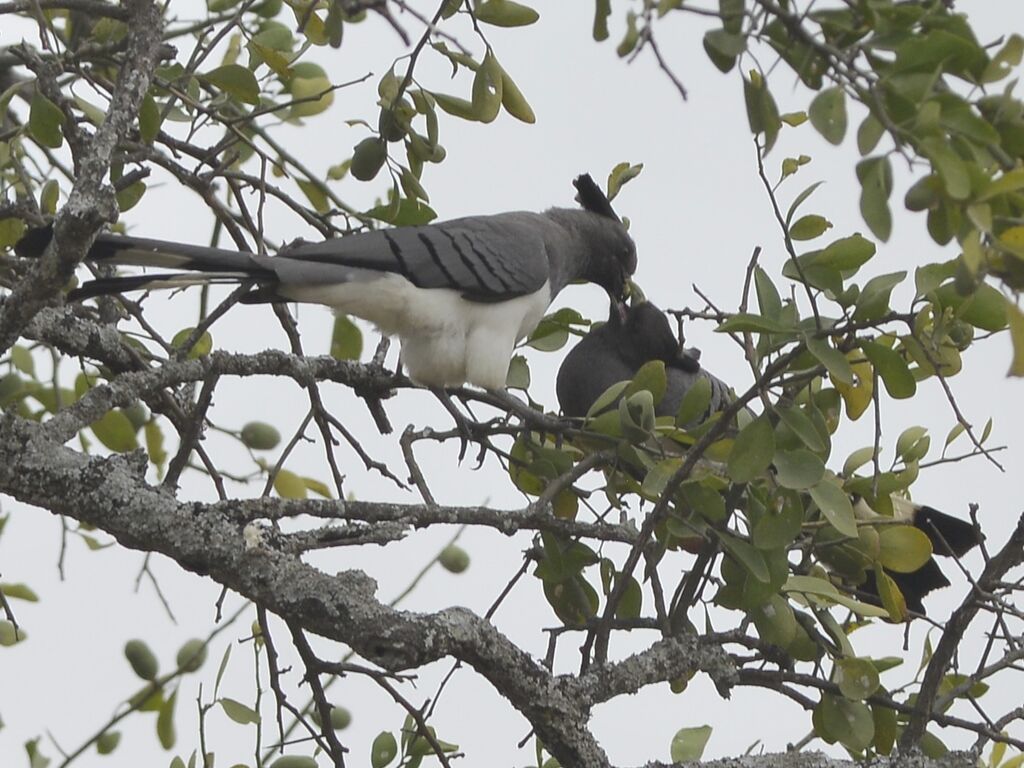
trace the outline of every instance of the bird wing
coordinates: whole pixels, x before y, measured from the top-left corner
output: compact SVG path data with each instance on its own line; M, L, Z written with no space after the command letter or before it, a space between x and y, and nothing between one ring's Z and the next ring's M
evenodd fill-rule
M273 269L283 283L322 282L327 276L323 267L343 267L338 276L345 281L352 269L400 274L419 288L447 288L459 291L467 299L483 302L501 301L537 292L549 278L550 238L545 236L552 223L542 215L526 212L513 212L489 216L466 217L436 224L385 229L351 235L318 243L303 243L282 249L277 256L261 262Z

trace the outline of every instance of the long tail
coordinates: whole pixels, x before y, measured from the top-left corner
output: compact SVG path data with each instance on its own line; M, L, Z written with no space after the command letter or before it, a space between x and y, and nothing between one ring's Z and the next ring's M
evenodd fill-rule
M919 506L913 520L914 525L928 536L932 543L934 552L940 555L960 557L982 542L980 531L970 522L946 514L927 506Z
M235 284L247 281L264 282L277 282L273 271L257 264L251 253L159 240L132 237L104 233L97 237L87 256L88 260L100 263L117 264L180 270L187 270L203 274L177 273L105 278L89 281L69 294L69 300L77 301L101 295L139 290L167 289L206 284ZM19 256L29 258L40 257L52 238L52 226L29 231L14 247Z
M69 292L67 297L68 301L80 301L99 296L138 291L182 288L199 285L224 284L235 285L255 279L252 274L223 272L215 273L206 272L199 274L187 272L100 278L86 282Z

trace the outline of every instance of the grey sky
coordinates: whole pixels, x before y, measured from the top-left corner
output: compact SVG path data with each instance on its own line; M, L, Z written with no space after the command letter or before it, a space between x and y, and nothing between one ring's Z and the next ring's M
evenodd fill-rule
M449 156L423 176L440 217L572 204L571 178L586 170L601 181L618 161L643 162L646 169L616 199L616 210L630 218L641 261L636 280L661 308L701 307L693 283L726 311L738 305L745 266L755 245L763 247L762 266L775 277L786 257L759 179L737 72L724 76L712 67L699 45L705 22L691 14L670 16L658 27L659 43L690 95L685 103L646 51L629 65L614 55L625 4L615 3L612 38L600 46L590 38L592 4L534 0L542 21L526 30L486 30L497 56L531 102L538 119L531 127L503 115L486 127L442 116L441 137ZM93 554L72 539L66 583L56 579L60 526L52 516L3 501L15 513L0 543L2 579L29 582L44 598L40 605L16 605L30 642L1 651L0 757L22 760L21 743L44 725L69 749L94 732L119 699L140 687L120 654L124 638L145 637L169 666L178 645L211 624L218 590L161 558L152 562L180 623L170 625L145 582L136 596L131 587L142 556L112 548ZM678 727L715 725L706 757L736 755L759 739L767 750L780 750L810 730L810 715L772 694L744 690L725 702L699 677L683 696L672 696L665 685L596 710L594 726L613 763L637 763L648 757L668 758L668 743ZM994 415L993 444L1010 444L998 457L1008 471L1003 475L981 459L923 472L914 497L962 516L977 501L989 539L997 546L1019 513L1020 431L1019 382L1005 379L1010 343L1000 336L969 351L964 372L951 382L969 420L979 427ZM366 83L337 92L333 109L290 133L290 148L317 169L345 160L367 130L342 122L357 116L375 121L376 81L402 49L394 33L377 18L347 30L342 49L314 52L336 82L375 73ZM528 725L471 672L462 670L437 707L438 736L459 743L469 756L465 765L526 765L533 748L515 749ZM784 205L814 180L827 182L802 209L829 217L836 237L867 230L858 213L852 137L839 149L827 144L808 125L784 129L766 164L774 180L783 157L805 153L814 159L779 189ZM474 558L470 571L459 577L433 572L407 606L424 611L459 604L483 612L517 568L530 537L471 531L461 541ZM470 459L456 467L454 444L423 455L423 467L439 502L514 507L523 502L507 477L492 461L476 472ZM237 428L251 419L270 421L288 435L305 415L306 399L291 385L242 379L220 388L212 418L221 426ZM326 570L364 568L378 580L383 598L396 594L452 531L427 531L384 549L328 551L313 559ZM167 183L151 192L125 219L135 234L206 242L212 223L201 202ZM886 457L902 428L919 423L931 429L933 457L956 420L934 379L921 387L915 400L894 405L883 398ZM345 736L359 766L378 730L399 728L403 716L368 684L347 679L336 697L357 715ZM539 657L548 639L541 629L557 623L532 576L522 581L495 617L500 628ZM268 308L236 306L213 330L217 347L248 352L287 343ZM920 217L896 210L895 234L862 276L908 268L939 258ZM705 367L742 389L751 379L739 349L709 324L690 323L686 341L702 349ZM395 441L378 437L361 404L347 392L326 388L329 407L360 436L371 453L400 468ZM406 424L447 428L451 420L427 394L404 392L385 405L399 434ZM129 729L114 762L89 754L77 765L166 764L170 757L154 756L150 718ZM336 451L351 493L360 497L416 501L363 468L344 445ZM212 714L208 736L221 766L251 759L251 732ZM168 334L194 322L196 295L150 298L151 319ZM958 2L985 42L1005 32L1013 2ZM328 310L304 306L297 310L307 352L327 351L331 322ZM252 647L236 647L223 695L252 702ZM554 407L554 372L563 353L530 353L534 398ZM416 75L426 86L463 96L470 90L465 75L448 85L448 66L426 51ZM854 642L867 655L901 655L903 628L881 625ZM179 702L179 755L196 744L194 678L186 681ZM608 306L601 290L587 285L566 290L557 301L600 319ZM782 112L806 108L807 95L781 67L769 81ZM870 442L870 418L840 430L831 463L837 470L849 452ZM386 189L383 176L370 185L346 178L335 189L355 205L368 205ZM277 241L310 234L277 209L269 211L267 229ZM302 451L288 466L327 480L321 454L315 446ZM943 616L966 589L962 579L927 603L934 615ZM569 672L578 664L578 638L566 636L559 645L558 667ZM431 695L447 663L422 672L413 701ZM182 494L212 499L210 483L193 473ZM882 682L912 678L918 660L912 657ZM456 30L459 41L479 54L483 47L467 26ZM918 621L910 630L911 648L919 648L928 626ZM210 449L227 457L232 443L211 433ZM899 167L894 202L902 199L906 175ZM208 697L219 648L203 677ZM613 653L625 656L632 646L626 639L613 643ZM245 637L248 618L224 636ZM950 745L965 746L970 740L941 732ZM226 466L246 470L245 457L225 459ZM418 35L418 23L399 14L397 20ZM172 8L184 16L193 3L175 2ZM273 739L272 712L268 705L266 734ZM0 46L17 39L4 29ZM425 14L435 4L416 2ZM238 493L258 494L258 484ZM950 452L965 450L963 437Z

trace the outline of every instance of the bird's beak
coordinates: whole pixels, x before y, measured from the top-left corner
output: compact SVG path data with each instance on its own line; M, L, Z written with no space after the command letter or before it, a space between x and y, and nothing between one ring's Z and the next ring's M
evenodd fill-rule
M637 283L630 278L626 279L624 291L624 298L629 298L631 305L637 305L646 301L646 297L644 293Z

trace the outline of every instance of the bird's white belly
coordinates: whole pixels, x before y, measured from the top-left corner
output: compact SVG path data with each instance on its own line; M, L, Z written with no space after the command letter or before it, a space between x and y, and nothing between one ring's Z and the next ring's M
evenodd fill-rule
M298 300L325 304L338 311L357 316L374 324L385 334L398 336L402 346L402 359L409 376L419 384L436 387L452 387L468 383L488 389L502 389L505 384L508 366L515 343L536 328L550 302L550 291L547 282L535 293L500 302L485 303L466 300L455 289L419 289L400 275L388 274L372 280L320 286L288 286L288 294Z

